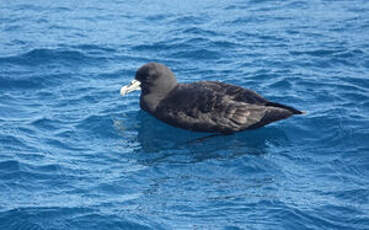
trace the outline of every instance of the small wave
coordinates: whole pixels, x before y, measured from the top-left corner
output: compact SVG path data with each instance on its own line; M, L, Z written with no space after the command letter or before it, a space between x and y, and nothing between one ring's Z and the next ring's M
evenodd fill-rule
M44 11L48 8L46 7L45 7L35 4L18 4L15 9L17 10L24 11L24 10L29 11L39 12Z
M247 4L237 4L239 5L234 4L236 5L232 5L226 6L223 8L226 10L244 10L249 8L251 6Z
M219 35L218 33L213 30L201 29L203 28L197 27L189 27L191 28L187 28L183 30L182 29L182 33L187 34L192 34L198 36L200 35L206 37L214 37Z
M170 23L184 25L182 24L187 24L194 25L203 23L205 19L203 17L189 16L182 16L170 21Z
M292 83L290 83L294 80L292 79L287 78L283 78L272 82L272 83L268 85L268 89L270 86L271 90L273 89L282 90L284 90L291 89L292 87Z
M366 53L363 50L359 49L354 49L350 50L346 50L339 52L338 51L335 55L335 57L346 58L360 57L364 55Z
M0 142L2 145L2 147L8 151L36 151L36 149L24 140L24 138L18 135L9 134L7 135L0 135Z
M75 60L80 61L86 58L86 57L83 53L76 51L61 50L41 49L34 49L22 55L21 58L29 64L41 64L46 62L55 61L61 61L65 60L66 61Z
M111 117L106 115L91 115L81 120L78 125L77 123L77 128L80 129L84 130L89 134L86 136L94 137L99 136L97 137L110 138L120 138L120 137L116 132L113 126L114 123Z
M147 21L154 22L158 22L165 21L165 19L166 19L170 16L166 14L157 14L159 15L155 15L147 16L146 19Z
M355 189L349 189L336 191L332 191L324 193L323 194L328 196L332 196L336 197L341 200L347 202L354 204L361 204L368 203L369 201L369 191L366 189L362 188L359 188ZM352 194L357 194L354 196L352 196ZM364 201L363 199L364 197Z
M15 160L10 160L6 161L0 161L0 171L7 172L15 171L19 170L20 166L19 168L19 162Z
M290 51L290 54L293 55L306 55L319 57L328 56L339 53L345 51L342 49L316 49L316 50L298 51Z
M61 6L57 7L52 7L54 8L50 9L56 13L59 13L64 12L62 13L66 12L70 12L74 10L73 9L69 7Z
M99 50L109 52L114 52L115 50L115 49L103 46L96 45L92 44L83 44L75 46L74 47L74 48L84 50Z
M105 213L101 211L90 208L48 207L37 206L35 207L23 207L0 212L0 229L18 229L33 230L56 229L111 229L109 230L118 229L136 229L140 230L159 229L163 229L163 226L140 215L129 215L129 212L126 216L121 216ZM127 219L127 215L131 216Z
M291 1L293 2L288 2L287 5L283 6L290 9L307 9L309 6L309 4L304 1Z
M9 90L20 89L25 89L29 90L34 89L38 89L52 87L61 83L63 83L63 80L66 79L70 78L70 74L53 74L49 73L48 75L35 73L31 73L33 74L24 74L19 77L16 75L11 77L5 76L0 76L0 88Z
M22 109L17 106L11 105L6 105L4 106L0 104L0 117L5 118L9 118L16 117L16 115L20 114L24 111ZM16 99L13 97L12 97L8 97L12 100ZM2 103L2 100L1 101L0 99L0 103ZM2 121L0 118L0 122ZM3 100L4 101L6 102L6 100ZM1 79L0 82L1 84ZM1 86L0 88L1 90Z
M37 180L42 182L55 180L60 182L60 169L61 169L60 165L53 164L41 165L33 165L13 160L9 160L11 161L6 161L0 162L0 172L2 172L0 178L4 181L12 181L16 180L26 182L21 184L16 188L22 190L26 188L29 180L31 180L34 184ZM12 188L15 189L15 187Z
M28 207L26 208L19 208L8 210L9 211L0 212L0 225L1 229L19 229L32 230L57 229L66 229L71 228L67 220L74 217L74 215L86 213L91 211L90 210L73 208L56 208L51 207L47 208L41 207Z
M155 43L139 45L134 46L133 49L139 51L160 51L173 52L174 50L181 49L187 49L191 47L187 44L182 44L184 43L178 44L172 44L165 42L158 42L156 43Z
M227 48L236 48L240 47L240 44L238 44L234 42L223 40L217 40L219 41L214 41L212 42L214 47Z
M80 147L76 145L71 141L65 141L55 138L48 138L43 141L44 143L44 145L48 146L49 149L53 147L57 148L58 149L72 151L83 151L87 149L86 147Z
M55 119L51 119L43 117L44 118L38 118L32 121L31 124L33 126L41 130L44 130L50 132L54 131L60 128L60 125L63 123L60 121Z
M263 23L268 20L268 19L264 17L246 16L244 17L240 17L231 21L228 21L227 24L230 25L242 25L252 23Z
M101 58L97 57L87 56L82 52L74 50L56 49L49 49L42 48L38 49L33 49L25 53L13 56L5 57L0 57L0 64L4 63L29 66L48 65L52 63L60 64L77 65L92 63L95 63Z
M188 58L200 60L218 59L223 56L218 52L217 51L213 51L206 49L196 49L198 50L185 51L177 52L176 56L180 58Z

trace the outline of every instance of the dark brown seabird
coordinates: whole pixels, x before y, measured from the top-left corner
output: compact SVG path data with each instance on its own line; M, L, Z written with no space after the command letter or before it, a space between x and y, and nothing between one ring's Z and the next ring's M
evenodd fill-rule
M208 132L214 132L228 134L248 129L255 129L276 121L287 118L296 114L302 114L305 113L289 106L269 101L251 90L237 86L215 81L205 81L190 83L177 83L176 79L173 73L167 66L157 63L147 63L137 70L135 78L130 84L121 88L120 92L122 96L129 92L136 90L141 89L140 104L141 108L160 120L176 127L195 131Z

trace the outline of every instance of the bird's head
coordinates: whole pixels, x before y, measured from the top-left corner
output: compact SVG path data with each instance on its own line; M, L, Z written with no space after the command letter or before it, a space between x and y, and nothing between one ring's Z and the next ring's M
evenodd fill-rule
M166 66L162 64L156 63L148 63L140 67L136 72L135 79L131 81L130 85L123 86L120 91L121 95L123 96L128 93L137 90L142 90L142 94L145 95L151 94L158 95L165 95L171 91L175 87L177 83L176 79L172 71Z

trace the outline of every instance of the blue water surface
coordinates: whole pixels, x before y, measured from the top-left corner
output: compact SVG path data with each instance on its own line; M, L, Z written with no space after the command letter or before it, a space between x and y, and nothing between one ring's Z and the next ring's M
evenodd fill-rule
M196 0L138 1L128 0L92 1L0 0L0 229L227 229L369 229L369 0L236 0L224 1ZM180 82L216 80L251 88L271 100L288 104L309 113L304 116L296 116L260 129L227 136L219 136L200 141L191 141L207 135L170 127L139 109L139 92L120 97L119 89L133 78L137 68L150 61L162 62L171 68Z

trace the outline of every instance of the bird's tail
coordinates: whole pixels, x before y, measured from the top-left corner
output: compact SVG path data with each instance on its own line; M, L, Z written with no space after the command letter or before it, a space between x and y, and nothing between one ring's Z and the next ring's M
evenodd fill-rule
M292 107L277 103L273 102L268 102L267 101L266 106L269 106L281 108L285 109L289 111L293 114L306 114L306 112L302 111L300 111Z

